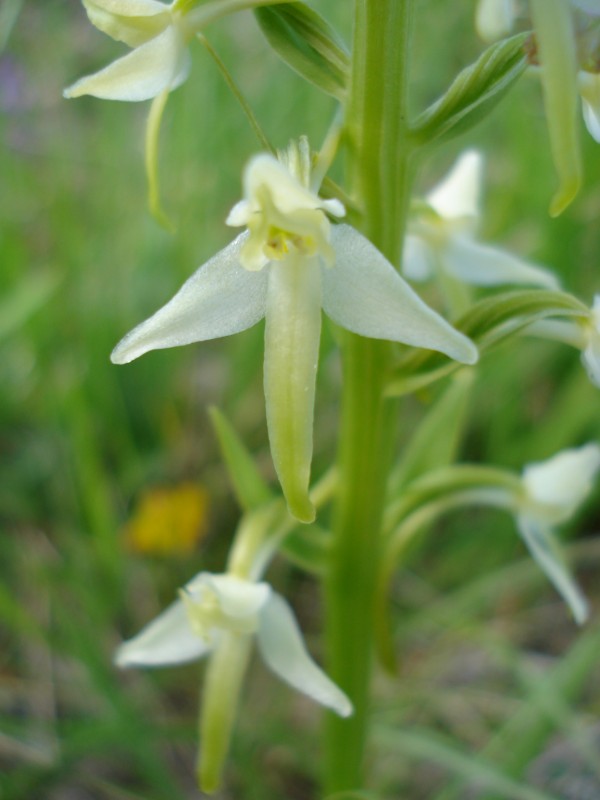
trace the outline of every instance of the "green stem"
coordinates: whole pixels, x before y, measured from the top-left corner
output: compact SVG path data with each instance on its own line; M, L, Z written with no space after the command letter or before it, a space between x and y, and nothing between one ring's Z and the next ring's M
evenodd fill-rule
M384 496L389 466L388 450L394 435L390 401L383 402L383 390L391 356L391 344L347 334L342 349L344 377L339 457L339 493L335 510L332 552L326 583L326 632L330 675L352 699L356 713L345 721L329 715L326 733L326 789L332 793L361 787L368 712L373 643L373 611L375 582L380 556L380 534ZM406 105L410 9L413 0L357 0L352 71L347 120L351 185L363 211L362 230L394 264L399 264L411 181Z

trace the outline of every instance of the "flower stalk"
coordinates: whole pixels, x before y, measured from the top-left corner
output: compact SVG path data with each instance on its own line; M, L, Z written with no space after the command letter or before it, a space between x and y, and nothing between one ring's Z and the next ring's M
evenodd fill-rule
M391 356L391 343L361 338L348 332L345 336L342 352L344 375L338 463L340 487L334 519L334 538L326 586L326 631L330 674L352 700L356 713L341 723L328 714L327 731L326 790L331 793L361 787L373 645L372 614L375 582L380 556L378 543L389 460L385 457L394 434L390 403L382 398ZM347 120L350 184L364 213L361 223L362 231L396 267L400 259L411 180L411 155L407 124L407 85L411 0L357 0L355 15L353 58Z

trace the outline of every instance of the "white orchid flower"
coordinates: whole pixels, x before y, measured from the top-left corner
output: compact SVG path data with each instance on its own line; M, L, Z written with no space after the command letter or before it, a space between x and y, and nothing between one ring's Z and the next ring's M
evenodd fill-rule
M600 446L592 442L579 448L566 450L543 462L530 464L524 468L522 480L522 492L517 504L516 520L519 531L532 555L570 607L576 622L583 623L588 615L587 602L571 576L565 564L553 529L569 519L589 494L593 486L593 481L600 468Z
M246 225L248 229L201 267L166 306L127 335L117 346L111 356L114 363L126 363L148 351L230 335L245 330L265 317L264 383L269 437L273 460L290 512L300 521L311 522L315 513L308 496L312 447L313 412L321 322L321 307L334 322L357 334L437 350L470 365L478 359L474 344L419 299L384 257L368 240L348 225L331 225L325 212L341 217L345 210L337 200L322 200L310 187L310 155L305 140L290 149L283 164L270 155L258 155L249 162L244 174L244 199L233 208L227 221L232 226Z
M184 663L210 656L203 699L199 776L202 788L210 792L217 787L227 751L238 702L240 688L254 639L265 664L280 678L297 690L343 717L349 716L353 709L348 698L317 665L308 654L292 610L285 599L264 582L255 582L228 574L213 574L202 571L180 591L180 598L149 624L136 636L119 647L114 660L119 667L158 667Z
M405 242L403 272L410 280L423 281L445 272L458 281L478 286L492 286L504 284L529 284L554 289L559 286L556 277L548 270L519 258L499 248L481 243L475 238L480 216L480 200L483 159L479 152L470 150L462 154L448 175L426 197L427 208L412 221Z
M118 59L95 74L84 77L65 90L65 97L78 97L84 95L92 95L98 98L127 101L143 101L157 97L165 90L171 91L179 86L189 75L191 60L187 45L194 32L188 28L185 14L179 10L182 5L181 0L176 0L168 5L158 0L82 0L92 25L117 40L123 42L132 48L132 52Z

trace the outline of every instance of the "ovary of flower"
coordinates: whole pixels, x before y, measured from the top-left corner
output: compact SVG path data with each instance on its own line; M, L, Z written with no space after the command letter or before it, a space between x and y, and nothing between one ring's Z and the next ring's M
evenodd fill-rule
M533 556L570 607L577 622L584 622L588 614L587 602L571 576L565 564L553 529L570 518L592 490L594 479L600 468L600 447L593 442L579 448L562 451L546 461L527 465L523 471L521 496L517 502L516 520L520 533Z
M280 678L297 690L344 717L352 714L352 705L344 693L329 679L308 654L292 611L285 599L264 582L254 582L231 575L201 572L180 591L180 599L176 601L133 638L122 644L116 652L115 663L121 667L158 667L180 664L203 658L217 649L225 636L232 634L236 637L254 636L264 663Z
M480 152L469 150L462 154L447 176L426 197L427 209L416 216L410 224L403 259L403 271L408 278L417 281L427 280L443 270L461 282L479 286L492 286L504 284L530 284L554 289L558 287L558 281L552 273L498 248L478 242L475 237L480 217L480 201L483 160Z
M307 162L308 152L301 158L288 155L285 165L269 155L258 155L249 162L244 174L244 199L233 208L227 220L230 225L245 225L249 228L198 270L167 305L128 334L116 347L111 357L114 363L126 363L149 351L238 333L265 318L264 384L269 438L273 460L290 512L302 522L313 521L315 514L308 492L312 454L313 413L322 310L336 323L357 334L437 350L469 365L478 360L476 346L421 301L378 250L349 225L331 225L325 212L341 217L344 210L337 200L323 200L309 189L307 165L294 166L297 160Z

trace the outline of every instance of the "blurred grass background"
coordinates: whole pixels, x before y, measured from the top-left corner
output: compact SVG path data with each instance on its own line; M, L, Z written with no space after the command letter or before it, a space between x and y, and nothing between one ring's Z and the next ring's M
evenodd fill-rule
M205 409L214 402L224 409L271 479L261 387L262 326L230 339L151 354L125 368L111 365L107 356L122 335L167 300L188 275L233 235L222 223L240 193L240 171L258 144L207 52L195 46L192 78L169 99L160 143L164 201L178 227L174 238L160 229L146 212L142 141L147 105L61 99L62 88L120 55L122 48L92 28L77 0L3 0L0 65L0 616L0 797L7 800L170 800L199 797L193 781L199 667L119 674L111 664L113 649L169 603L178 587L201 569L221 570L238 514ZM600 684L598 615L579 632L558 598L528 560L509 517L480 511L453 515L415 548L393 591L398 620L399 679L377 678L371 765L376 798L522 798L583 800L600 797ZM574 205L557 221L546 215L554 180L537 81L526 76L488 121L445 147L425 164L418 183L423 192L443 174L464 146L478 146L488 156L483 236L556 269L567 288L589 302L599 289L600 149L584 131L585 187ZM574 350L523 338L488 357L478 369L461 457L519 469L564 447L600 439L600 404ZM319 712L256 666L249 679L222 798L313 800L319 796ZM278 147L302 132L318 145L335 110L331 101L305 85L269 52L249 13L216 24L207 34L245 93L271 141ZM420 0L415 28L413 105L421 109L482 49L472 30L473 4ZM339 367L331 333L325 332L318 395L315 471L329 463L335 442ZM598 491L567 533L583 587L597 608L600 570ZM321 627L318 584L281 561L271 578L292 600L315 653ZM402 402L403 429L410 433L436 395L432 393ZM317 3L348 40L350 3Z

